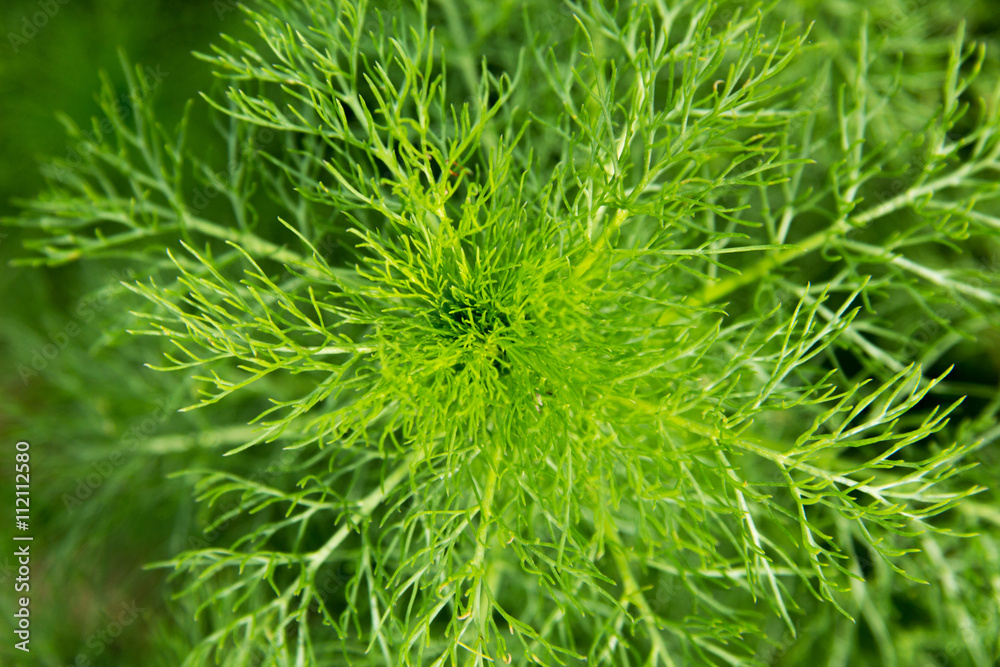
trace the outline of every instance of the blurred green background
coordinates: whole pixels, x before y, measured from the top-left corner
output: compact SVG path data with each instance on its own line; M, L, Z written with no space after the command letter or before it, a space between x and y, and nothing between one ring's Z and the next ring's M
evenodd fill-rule
M24 254L20 229L0 226L0 486L4 491L5 516L0 531L0 604L3 614L0 665L179 665L190 646L190 623L175 624L161 570L144 571L141 566L189 546L184 537L199 533L198 527L175 522L178 516L191 514L189 489L167 493L153 483L192 459L163 457L162 466L143 457L127 456L134 438L168 447L177 422L166 423L165 414L183 403L183 397L166 393L172 381L144 368L138 355L118 349L103 322L109 300L126 298L117 284L129 267L107 263L84 263L55 268L12 266L10 260ZM125 78L119 55L163 77L153 94L159 119L170 128L180 119L185 102L213 85L209 72L190 53L207 50L220 33L241 34L242 22L233 0L48 0L3 0L0 11L0 218L17 214L17 200L34 197L44 188L41 168L48 158L69 156L71 148L56 113L62 112L86 130L99 110L97 99L102 71L124 94ZM19 439L31 442L32 501L29 534L33 536L31 570L32 652L27 655L13 649L12 618L16 564L11 536L14 446ZM39 352L51 351L71 324L72 343L44 362L44 371L25 378L21 372ZM193 419L180 429L197 433ZM206 130L196 122L193 140Z

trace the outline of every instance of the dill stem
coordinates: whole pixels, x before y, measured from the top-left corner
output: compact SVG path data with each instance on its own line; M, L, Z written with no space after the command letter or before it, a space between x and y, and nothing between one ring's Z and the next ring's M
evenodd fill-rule
M456 43L457 47L454 52L449 54L452 60L457 61L465 85L468 89L469 95L474 99L477 95L480 84L470 46L470 41L466 32L465 25L453 0L442 0L440 4L445 14L449 31ZM496 131L490 124L483 129L482 141L488 152L496 148L498 141ZM477 109L477 117L483 112Z
M656 622L656 617L631 571L629 560L626 554L617 528L605 513L603 525L605 534L609 541L609 547L618 570L622 579L623 589L622 601L633 604L639 609L643 622L647 627L653 647L653 652L650 657L649 664L656 665L655 656L661 656L667 665L675 665L663 640L662 633Z
M602 232L600 236L591 249L576 267L573 274L575 278L581 278L593 265L601 254L607 247L610 242L611 235L617 231L628 218L628 211L625 209L619 209L615 215L614 220Z
M324 545L310 555L308 560L309 564L307 570L310 580L314 577L317 571L344 540L351 531L353 526L370 516L377 506L398 486L409 477L413 455L411 454L388 476L380 486L363 499L358 505L358 509L350 515L350 519L336 531Z
M278 262L288 264L301 264L305 261L302 255L293 251L270 242L250 232L224 227L197 217L185 216L182 224L188 228L218 239L235 243L254 256L261 257L267 257Z
M876 220L913 204L922 198L937 191L957 186L982 168L970 162L949 175L910 189L853 217L842 216L827 228L815 233L792 247L763 258L749 268L737 275L705 287L700 295L689 304L697 308L715 302L740 288L760 280L771 271L824 246L833 238L854 228L862 228ZM659 318L658 325L664 325L676 320L676 311L667 311Z
M473 613L476 620L478 636L481 642L487 635L486 623L488 619L486 593L484 589L484 580L486 573L483 569L486 553L486 543L488 538L489 524L492 514L492 507L498 479L495 463L490 465L483 496L480 506L480 522L477 532L475 554L471 564L476 579L475 590L471 601L473 605ZM482 650L477 650L474 657L474 665L482 664Z

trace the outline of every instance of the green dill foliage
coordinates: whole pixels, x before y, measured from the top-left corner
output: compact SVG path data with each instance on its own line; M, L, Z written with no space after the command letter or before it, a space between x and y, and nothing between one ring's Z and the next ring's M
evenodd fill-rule
M45 231L30 243L40 264L107 258L134 267L141 305L120 315L121 329L155 337L163 357L149 360L189 393L189 405L229 442L228 458L185 472L226 531L157 564L170 570L187 634L164 640L186 647L188 665L705 665L802 664L821 656L831 665L995 664L1000 650L1000 520L994 503L997 388L971 371L997 350L1000 141L1000 76L984 50L938 3L890 3L867 14L860 2L733 4L688 0L609 3L484 1L259 0L244 10L256 38L223 40L200 58L224 84L204 99L220 132L216 146L198 147L157 125L139 78L129 80L137 112L122 119L105 91L113 135L86 140L83 163L53 168L50 188L16 223Z

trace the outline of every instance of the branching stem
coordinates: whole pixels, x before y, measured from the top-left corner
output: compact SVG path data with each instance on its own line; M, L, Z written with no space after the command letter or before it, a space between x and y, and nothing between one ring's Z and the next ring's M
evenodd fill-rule
M664 642L661 629L658 625L655 614L631 571L630 560L626 554L617 528L611 520L609 515L605 514L604 525L604 533L608 540L611 553L622 580L623 590L622 600L626 603L634 604L639 610L642 622L646 625L649 636L652 643L652 652L649 658L648 664L653 667L661 662L672 667L676 666Z

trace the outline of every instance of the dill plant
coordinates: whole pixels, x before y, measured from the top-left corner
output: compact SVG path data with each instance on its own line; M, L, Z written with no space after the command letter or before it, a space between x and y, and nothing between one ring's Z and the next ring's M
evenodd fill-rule
M126 120L114 112L111 86L101 95L114 131L95 138L69 126L86 147L82 164L53 164L50 189L13 223L37 230L28 262L56 265L90 259L132 266L116 327L134 333L185 400L199 434L160 437L138 451L149 459L177 450L204 450L197 465L158 484L193 483L198 501L214 510L209 539L191 539L157 567L169 569L181 626L165 639L190 665L795 664L821 656L830 664L995 664L1000 588L992 445L997 436L995 387L949 380L946 360L985 357L1000 298L995 282L1000 160L1000 95L996 67L939 4L890 3L867 14L858 2L745 5L693 0L604 3L317 0L259 0L243 8L255 37L223 40L199 58L223 83L203 98L220 133L215 148L186 144L186 122L171 132L158 125L139 77L128 79L137 112Z

